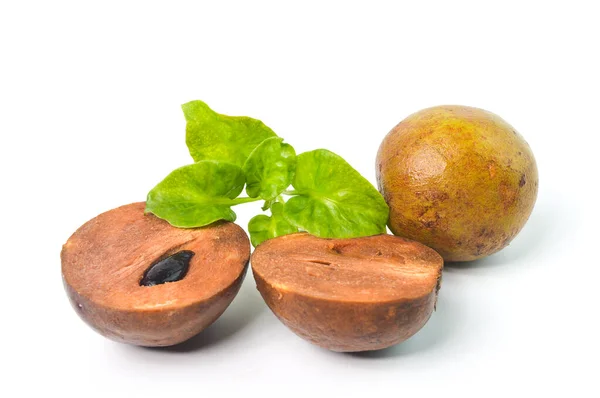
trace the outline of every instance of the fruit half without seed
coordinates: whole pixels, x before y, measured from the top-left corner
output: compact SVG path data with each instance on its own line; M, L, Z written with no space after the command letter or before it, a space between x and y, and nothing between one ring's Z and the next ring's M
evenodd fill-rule
M72 306L83 320L99 333L115 341L144 346L169 346L185 341L209 326L224 312L238 292L247 268L250 252L249 238L240 227L230 222L218 222L204 228L178 229L151 214L144 214L145 203L134 203L105 212L81 226L66 242L61 253L63 282Z
M257 247L251 258L253 274L259 291L269 307L282 322L299 336L317 345L333 351L352 352L382 349L404 341L421 329L429 319L434 309L441 280L443 260L437 252L417 242L390 235L382 235L349 239L323 239L304 233L297 233L268 240Z

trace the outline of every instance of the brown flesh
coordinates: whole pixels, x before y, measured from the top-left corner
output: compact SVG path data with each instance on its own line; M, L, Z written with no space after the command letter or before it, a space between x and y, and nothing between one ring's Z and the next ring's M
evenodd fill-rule
M82 226L65 244L61 255L63 274L66 282L82 296L105 307L138 310L146 310L175 308L208 299L218 293L237 279L245 266L249 250L245 233L237 225L230 223L220 223L209 228L189 229L178 229L150 214L143 215L144 203L137 203L118 208L100 215ZM192 250L195 254L190 262L189 270L185 278L180 281L149 287L138 285L144 271L155 261L181 250Z
M442 258L432 250L418 243L389 235L350 239L320 239L308 234L294 234L266 241L257 248L252 258L253 271L274 287L306 296L337 301L362 302L382 302L423 297L432 291L438 283L442 265Z

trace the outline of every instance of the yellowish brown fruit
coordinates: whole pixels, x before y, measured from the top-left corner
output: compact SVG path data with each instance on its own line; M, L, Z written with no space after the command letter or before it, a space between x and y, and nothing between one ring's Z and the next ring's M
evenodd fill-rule
M520 231L530 216L536 200L538 188L538 173L534 155L524 138L509 124L493 113L477 108L462 106L439 106L422 110L409 116L390 131L381 144L377 155L376 168L378 186L390 208L389 227L394 234L421 242L439 252L446 261L468 261L484 257L505 248Z

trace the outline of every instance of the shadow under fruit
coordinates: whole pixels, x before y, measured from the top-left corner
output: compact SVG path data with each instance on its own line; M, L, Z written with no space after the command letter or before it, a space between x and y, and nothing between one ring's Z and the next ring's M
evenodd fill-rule
M390 208L389 228L394 234L421 242L439 252L446 261L467 261L485 257L506 247L527 222L536 201L538 188L538 171L532 150L522 136L510 125L498 116L485 110L463 106L440 106L422 110L409 116L390 131L381 144L377 155L376 168L378 187Z

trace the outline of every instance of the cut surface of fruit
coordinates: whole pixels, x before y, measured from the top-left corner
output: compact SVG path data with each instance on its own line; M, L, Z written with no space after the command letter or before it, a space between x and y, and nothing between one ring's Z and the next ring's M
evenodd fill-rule
M390 235L382 235L349 239L321 239L305 233L298 233L269 240L259 245L252 256L252 267L258 290L276 316L297 334L320 346L337 351L360 351L384 348L402 341L416 333L428 320L434 308L440 283L443 261L435 251L417 242Z

